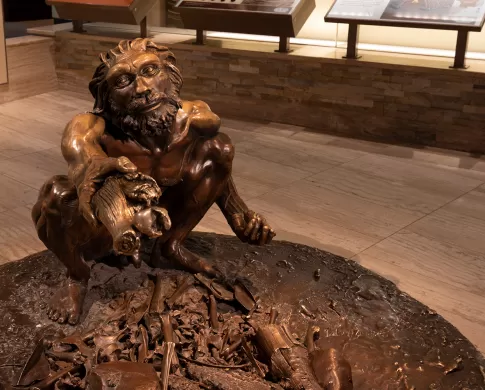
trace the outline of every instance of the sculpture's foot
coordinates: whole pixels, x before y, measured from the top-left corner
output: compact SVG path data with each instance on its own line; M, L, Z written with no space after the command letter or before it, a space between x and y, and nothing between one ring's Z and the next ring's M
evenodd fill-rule
M61 288L58 293L54 296L49 305L48 316L51 320L60 323L65 323L67 322L72 325L76 325L79 321L82 311L83 304L87 289L87 283L83 283L75 280L69 279L64 287Z
M162 245L161 252L164 257L176 263L186 270L192 273L202 273L212 277L221 277L221 272L217 268L205 259L193 253L184 247L179 242L170 242Z

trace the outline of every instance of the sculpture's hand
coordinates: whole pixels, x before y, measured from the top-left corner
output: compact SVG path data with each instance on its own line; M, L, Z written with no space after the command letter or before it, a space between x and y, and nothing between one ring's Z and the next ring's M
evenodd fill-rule
M132 173L137 171L136 166L126 157L113 158L103 157L93 158L85 172L83 182L78 186L79 208L80 212L87 221L94 226L98 225L98 221L94 213L91 205L91 201L95 193L106 177L115 172L126 173Z
M244 242L252 244L262 245L269 244L276 234L264 217L253 211L249 210L244 213L237 213L232 216L232 220L233 228L237 236Z

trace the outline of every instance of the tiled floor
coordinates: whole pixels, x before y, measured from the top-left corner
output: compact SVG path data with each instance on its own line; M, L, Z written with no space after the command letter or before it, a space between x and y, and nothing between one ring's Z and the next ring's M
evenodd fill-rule
M316 246L351 258L392 280L403 290L436 310L456 326L481 349L485 351L485 218L485 160L479 160L456 153L391 146L304 132L302 128L277 124L250 123L224 119L223 127L236 144L234 175L240 192L251 207L267 216L278 232L278 238ZM0 107L0 263L15 260L44 247L37 239L30 218L30 208L43 181L52 175L65 172L66 167L59 150L59 141L64 125L74 114L90 109L91 103L66 92L55 92L5 104ZM231 233L221 213L213 207L199 226L199 230Z

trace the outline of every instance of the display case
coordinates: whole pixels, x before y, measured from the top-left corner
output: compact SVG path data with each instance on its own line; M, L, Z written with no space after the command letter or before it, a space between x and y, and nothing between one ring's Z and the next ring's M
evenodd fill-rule
M147 22L146 17L157 1L158 0L47 0L47 4L54 6L60 18L73 20L74 28L75 32L82 32L82 21L115 23L140 25L141 29L141 36L146 37L148 33L147 30Z
M275 36L281 37L278 51L283 52L289 51L289 38L296 36L312 12L315 8L315 0L180 0L176 6L181 16L185 28L197 29L197 43L203 44L205 30L215 31Z
M458 34L456 46L454 68L464 68L469 32L481 32L485 19L485 0L357 0L336 0L325 17L325 21L329 22L349 24L346 58L358 58L356 46L358 39L359 25L371 25L448 30L456 30Z

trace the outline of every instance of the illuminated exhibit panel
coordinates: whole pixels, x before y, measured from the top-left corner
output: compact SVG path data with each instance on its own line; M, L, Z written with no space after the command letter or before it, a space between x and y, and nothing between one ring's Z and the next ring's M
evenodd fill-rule
M334 5L327 14L328 17L375 21L376 23L388 21L401 21L434 23L438 25L446 25L476 27L481 27L483 23L485 12L485 0L337 0Z
M199 32L208 30L213 31L278 36L280 37L280 51L288 51L288 38L296 36L312 12L315 8L315 0L193 0L180 0L176 7L180 14L185 28L195 29Z

